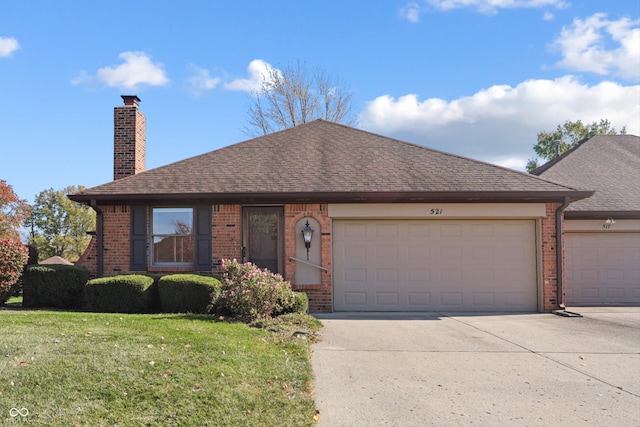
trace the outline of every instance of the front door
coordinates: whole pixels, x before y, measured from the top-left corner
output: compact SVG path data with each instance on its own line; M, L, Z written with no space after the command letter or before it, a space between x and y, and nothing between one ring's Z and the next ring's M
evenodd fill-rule
M284 240L282 235L283 225L283 207L245 207L243 210L243 262L251 262L261 268L265 268L274 273L283 273L283 244Z

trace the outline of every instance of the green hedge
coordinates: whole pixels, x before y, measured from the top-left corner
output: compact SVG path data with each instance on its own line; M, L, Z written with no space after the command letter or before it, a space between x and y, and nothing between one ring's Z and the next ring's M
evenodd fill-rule
M192 274L176 274L164 276L158 281L158 288L161 310L168 313L209 313L214 309L221 292L221 284L216 278L209 276L204 276Z
M309 303L308 295L304 292L293 292L294 298L286 303L281 302L281 310L278 311L277 315L287 314L292 313L307 313L308 309Z
M90 280L86 285L85 290L87 301L93 310L103 312L134 313L146 313L153 312L157 303L157 289L156 282L153 277L142 275L132 274L104 277Z
M32 307L75 308L82 306L83 300L83 289L89 278L89 273L86 268L66 265L28 265L25 269L23 277L23 307Z

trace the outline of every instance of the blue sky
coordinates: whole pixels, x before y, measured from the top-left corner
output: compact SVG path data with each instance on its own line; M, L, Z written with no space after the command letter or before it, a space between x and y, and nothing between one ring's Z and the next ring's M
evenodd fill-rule
M551 130L566 120L594 121L607 117L617 129L626 126L628 133L640 135L640 3L636 0L461 0L237 1L174 1L150 0L72 1L0 0L0 178L12 185L18 196L31 202L41 190L77 185L92 186L111 181L113 164L113 107L122 105L121 94L137 94L142 100L140 107L147 118L147 169L153 168L248 139L246 111L250 101L249 88L254 87L267 67L283 68L298 61L343 81L352 94L359 128L460 155L523 170L539 131Z

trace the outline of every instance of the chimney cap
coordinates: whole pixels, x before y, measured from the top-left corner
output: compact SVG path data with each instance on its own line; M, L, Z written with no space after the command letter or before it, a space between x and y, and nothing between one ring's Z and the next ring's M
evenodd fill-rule
M121 95L122 99L124 100L124 104L127 105L135 105L137 106L139 102L141 102L140 98L138 96L134 95Z

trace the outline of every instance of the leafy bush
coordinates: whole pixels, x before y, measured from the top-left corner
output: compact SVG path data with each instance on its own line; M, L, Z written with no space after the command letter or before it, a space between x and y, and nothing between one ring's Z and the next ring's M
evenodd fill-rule
M158 283L158 289L161 308L163 312L176 313L201 313L205 314L212 311L221 293L221 282L214 277L191 274L175 274L165 276L160 279Z
M276 313L278 316L286 314L294 313L298 313L302 314L307 313L308 309L309 303L308 295L304 292L293 292L293 297L286 302L280 302L281 309Z
M89 273L86 268L67 265L28 265L24 271L23 290L23 307L42 307L69 308L80 307L83 302L83 289L89 277Z
M28 249L20 242L8 239L0 239L0 305L4 304L15 292L15 287L19 284L21 275L28 258Z
M98 278L90 280L86 285L85 290L87 301L94 310L102 312L133 313L147 313L153 311L157 297L157 286L153 286L156 283L153 277L142 275L133 274L131 275L122 275Z
M284 280L279 274L275 274L266 269L261 269L250 263L241 264L235 260L221 260L224 273L220 303L221 308L228 311L230 315L248 322L263 318L268 318L282 310L283 306L289 306L294 298L290 283Z

